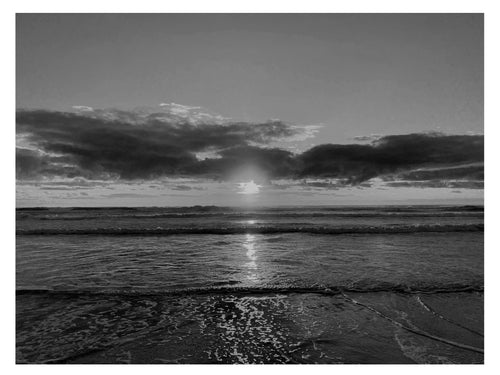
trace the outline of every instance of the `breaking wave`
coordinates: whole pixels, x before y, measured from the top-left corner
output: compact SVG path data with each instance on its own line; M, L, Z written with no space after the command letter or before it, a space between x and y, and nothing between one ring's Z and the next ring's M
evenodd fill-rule
M270 294L304 294L309 293L327 295L335 295L348 292L353 293L377 293L384 292L389 293L412 294L432 294L447 293L484 292L484 287L479 284L475 285L465 284L414 286L398 284L394 285L382 284L383 285L345 286L326 286L322 285L304 286L285 286L243 287L234 286L174 289L170 290L148 289L95 289L91 290L87 289L67 289L63 290L57 289L16 289L16 295L42 295L65 296L100 296L104 295L111 296L174 296L197 295L209 295L213 294L222 295L247 295Z
M143 228L138 229L130 228L86 228L82 229L68 228L32 229L16 229L16 235L124 235L145 236L150 235L157 236L198 234L217 235L240 234L265 234L298 233L329 235L356 234L396 234L430 232L484 232L484 224L415 224L413 225L392 225L370 226L356 226L344 227L283 225L261 226L256 225L240 226L207 227Z

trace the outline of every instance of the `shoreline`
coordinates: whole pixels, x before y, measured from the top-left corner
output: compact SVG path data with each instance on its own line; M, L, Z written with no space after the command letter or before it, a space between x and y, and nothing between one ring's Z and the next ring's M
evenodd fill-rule
M484 344L483 329L483 292L407 295L386 292L370 293L350 293L345 295L287 294L276 293L255 295L243 295L145 296L133 298L128 296L67 296L17 295L18 350L17 363L483 363L484 355L469 348L482 349ZM407 327L426 333L421 335L408 331ZM427 311L422 302L434 312ZM29 342L33 351L26 349ZM66 312L60 316L61 307ZM41 352L36 355L36 346Z

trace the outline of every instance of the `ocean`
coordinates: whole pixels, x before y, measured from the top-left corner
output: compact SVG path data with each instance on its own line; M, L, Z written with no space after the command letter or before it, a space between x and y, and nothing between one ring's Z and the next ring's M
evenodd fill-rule
M16 363L427 363L483 363L484 327L483 291L484 287L484 223L482 206L418 206L238 208L207 206L168 208L18 208L16 214Z

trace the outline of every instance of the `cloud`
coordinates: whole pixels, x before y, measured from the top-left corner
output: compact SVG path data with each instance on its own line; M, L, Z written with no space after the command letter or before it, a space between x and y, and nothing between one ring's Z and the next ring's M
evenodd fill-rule
M112 111L98 114L94 110L91 114L48 111L33 111L19 110L17 114L17 132L39 149L38 154L23 149L18 151L18 178L24 178L30 175L57 175L71 177L78 175L89 178L149 179L164 176L173 176L197 170L197 174L204 172L197 167L198 160L194 154L201 152L223 150L255 144L264 145L274 140L293 136L299 131L280 121L272 121L260 123L235 122L224 124L211 123L200 126L181 121L161 120L156 116L145 118L142 114ZM227 163L234 157L229 150ZM42 156L42 152L52 156Z
M442 180L430 180L428 181L404 181L390 182L386 183L386 186L393 187L405 187L428 188L451 188L456 189L460 188L465 189L484 189L484 181L467 181L458 180L454 181Z
M376 134L371 134L373 135L368 135L356 136L353 138L355 141L364 142L371 142L376 141L383 137L382 135Z
M152 196L147 194L127 193L114 193L112 194L106 194L101 196L104 198L150 198L154 196Z
M71 107L77 111L81 111L84 112L93 111L93 108L88 106L85 106L78 105Z
M48 165L48 162L41 153L37 151L19 147L16 147L16 175L18 179L23 179L32 177L36 177L38 174L42 174L45 169Z
M225 149L219 152L220 157L213 159L206 159L190 166L186 171L187 173L198 174L206 174L214 176L221 179L227 179L236 174L243 169L250 167L260 171L264 177L271 179L290 176L296 173L297 163L294 154L289 151L273 148L261 148L253 146L239 146Z
M483 161L483 137L467 135L445 135L437 133L418 133L420 134L392 135L383 137L369 145L361 145L357 144L343 145L328 144L316 146L299 156L302 163L300 176L344 178L348 182L354 184L368 180L374 177L406 171L420 167L446 166Z
M314 179L319 181L309 183L309 187L331 189L347 185L369 186L369 179L379 177L395 186L416 186L422 181L454 181L440 186L477 188L477 181L483 181L483 135L446 135L438 133L425 133L368 137L375 140L368 144L322 144L298 154L272 145L277 142L306 135L312 131L310 127L301 127L276 120L255 123L232 121L221 123L216 120L201 123L176 116L174 112L193 111L199 109L170 103L165 111L140 109L132 111L94 109L93 111L65 112L34 110L17 110L17 132L23 144L29 144L31 148L19 147L16 153L16 173L19 180L50 178L65 178L107 181L155 180L166 177L206 178L225 181L246 168L253 168L269 180L282 179L297 180ZM188 190L182 187L177 190Z
M178 104L173 102L171 103L160 103L161 111L145 108L141 110L148 112L161 118L165 119L165 116L171 120L177 118L177 120L182 120L194 124L212 123L223 124L230 121L230 119L211 112L199 106L190 106Z
M482 162L478 164L438 168L422 168L402 173L397 176L399 179L406 180L415 180L413 181L424 180L449 179L484 180L484 166Z
M75 178L56 179L46 180L36 180L29 179L20 181L20 184L24 186L32 186L38 188L42 190L69 190L86 189L105 188L109 188L112 182L108 181L89 180L79 177Z
M175 185L171 186L167 185L165 186L171 190L182 191L201 190L206 190L206 188L201 186L182 185Z

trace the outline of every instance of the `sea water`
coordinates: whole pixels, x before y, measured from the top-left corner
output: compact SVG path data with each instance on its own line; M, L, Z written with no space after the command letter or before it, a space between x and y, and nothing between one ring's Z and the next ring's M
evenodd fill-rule
M237 208L197 206L170 208L45 208L17 210L16 279L17 363L483 363L483 207L476 206L298 207L272 208Z

